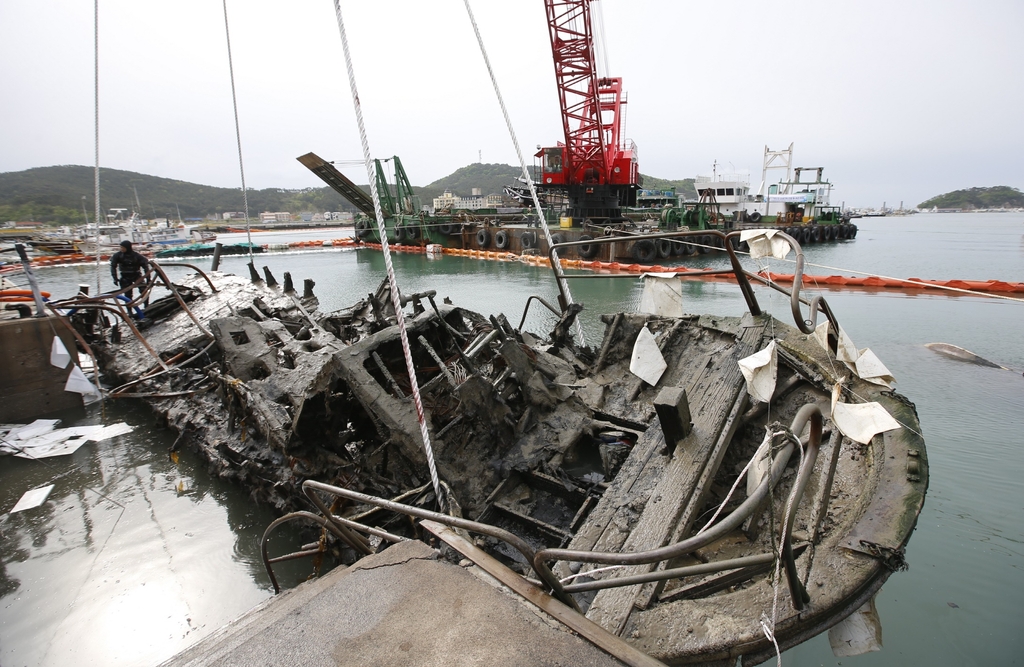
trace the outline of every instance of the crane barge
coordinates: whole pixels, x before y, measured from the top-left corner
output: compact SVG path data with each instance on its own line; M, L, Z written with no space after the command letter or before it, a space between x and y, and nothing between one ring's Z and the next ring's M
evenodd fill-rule
M564 140L538 150L535 183L541 206L549 210L534 213L529 209L510 212L427 211L417 201L399 158L393 158L394 184L389 184L380 161L376 165L377 190L381 193L387 243L416 246L436 244L452 248L534 255L548 251L546 236L531 229L534 225L558 223L560 229L550 237L554 243L587 241L610 233L619 237L614 244L581 244L566 250L582 259L654 264L661 260L724 249L721 236L709 232L733 228L712 196L697 203L640 210L636 208L642 183L635 143L624 137L626 95L621 77L602 76L599 70L592 12L594 0L544 0ZM382 242L369 198L329 162L311 153L297 159L365 214L356 219L356 237L370 244ZM782 228L807 243L852 238L857 228L845 225ZM710 233L683 240L634 239L635 234L676 230L705 231ZM505 194L530 208L534 205L528 187L506 186Z
M543 148L534 156L541 159L539 190L564 190L569 202L561 225L568 227L581 226L586 220L595 224L615 224L623 222L622 207L636 205L636 193L642 184L635 145L623 137L624 106L627 101L621 77L600 77L598 73L591 17L591 0L545 0L546 12L565 141L554 147Z

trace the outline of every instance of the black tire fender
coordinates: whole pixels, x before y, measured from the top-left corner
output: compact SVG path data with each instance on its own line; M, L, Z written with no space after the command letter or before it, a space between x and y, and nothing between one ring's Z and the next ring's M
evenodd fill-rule
M646 263L653 261L657 255L657 248L653 240L649 239L642 239L635 242L632 249L632 256L637 262Z
M578 255L582 258L587 259L592 259L597 256L599 246L596 244L586 244L584 245L576 246ZM592 235L584 234L579 237L578 241L586 241L593 240Z

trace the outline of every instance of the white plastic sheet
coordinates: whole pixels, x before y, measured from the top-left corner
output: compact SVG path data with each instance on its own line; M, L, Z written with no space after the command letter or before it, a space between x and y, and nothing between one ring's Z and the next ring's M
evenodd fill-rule
M644 286L638 311L662 317L681 317L683 313L683 303L682 284L674 273L647 273L643 275Z
M838 342L836 358L841 361L854 373L863 380L882 386L890 388L896 383L895 378L870 348L858 349L843 329L839 327ZM831 324L827 320L817 326L813 335L815 339L825 350L829 350L827 339Z
M57 420L37 420L45 423L13 428L4 438L4 442L0 444L0 451L11 453L19 457L29 459L37 459L71 454L87 442L97 442L131 432L133 427L123 422L107 425L90 425L58 429L52 428Z
M900 424L888 413L882 405L876 402L853 404L842 403L838 401L841 391L841 386L837 384L833 389L832 400L832 418L833 422L845 436L861 444L867 444L878 433L900 428Z
M51 365L61 369L66 368L68 364L71 360L71 356L59 336L54 336L51 350L50 361Z
M882 649L882 631L881 622L875 606L875 597L871 599L847 618L829 629L829 641L835 657L850 657Z
M792 248L788 241L778 235L779 230L773 229L755 229L741 231L739 240L748 242L751 257L755 259L763 257L771 257L783 260L789 253Z
M846 362L846 365L852 369L857 375L866 381L892 389L895 380L891 373L872 351L868 348L860 349L857 359L853 364Z
M11 429L7 435L8 439L17 439L26 440L44 434L53 430L60 421L59 419L38 419L27 425L17 426Z
M776 344L773 339L764 349L737 362L746 381L747 391L752 399L765 403L769 402L775 390L777 379L777 349Z
M655 336L645 325L640 331L635 342L630 365L630 371L652 386L656 385L667 368L667 364L657 344Z
M83 402L87 405L99 400L101 397L100 393L96 386L86 377L79 366L75 365L72 369L65 386L65 390L82 394Z
M11 514L33 508L37 507L44 503L55 486L51 483L50 485L30 490L24 494L10 511Z

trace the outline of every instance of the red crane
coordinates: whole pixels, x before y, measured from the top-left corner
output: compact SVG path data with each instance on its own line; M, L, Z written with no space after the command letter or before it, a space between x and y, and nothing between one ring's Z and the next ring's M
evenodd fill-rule
M622 221L621 207L635 204L637 190L641 183L634 145L622 137L623 107L627 102L620 77L598 77L591 19L591 0L545 0L565 141L557 146L541 149L535 156L542 159L540 188L547 190L564 190L568 196L567 215L576 226L587 220L604 224Z

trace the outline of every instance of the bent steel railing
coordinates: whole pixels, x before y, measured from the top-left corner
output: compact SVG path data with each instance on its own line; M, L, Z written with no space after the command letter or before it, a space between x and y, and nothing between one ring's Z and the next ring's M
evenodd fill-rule
M276 591L280 592L272 568L273 563L314 554L320 551L306 550L271 559L267 554L267 540L274 527L298 518L312 519L355 548L349 530L372 534L392 542L408 539L333 514L318 493L324 493L421 519L429 519L448 526L488 536L503 541L519 552L551 593L566 604L580 611L572 593L624 586L729 570L774 562L776 555L772 552L689 567L669 569L642 574L566 585L552 572L549 562L558 561L611 565L640 565L660 563L689 554L721 538L739 526L758 509L778 482L796 446L803 444L796 435L810 422L810 432L795 483L789 495L781 539L781 559L785 569L794 606L798 611L810 600L797 573L792 542L792 525L820 449L824 415L816 404L807 404L798 411L788 430L772 435L773 446L776 437L785 436L785 442L773 456L770 471L744 502L719 522L697 534L674 544L655 549L632 553L598 552L547 548L536 550L521 538L502 528L377 497L312 480L303 482L303 490L309 500L322 512L322 516L306 512L291 513L273 522L264 535L261 546L265 564ZM821 493L828 495L832 489L823 487Z
M738 239L742 231L723 232L719 230L690 230L647 234L608 236L553 244L548 250L549 262L555 272L554 253L560 249L588 245L602 245L632 241L666 239L675 242L679 239L698 236L715 236L719 238L729 257L731 268L688 271L680 275L685 278L718 275L734 275L750 313L755 316L761 315L762 311L750 284L751 280L761 283L790 297L793 316L797 327L805 334L813 334L819 310L823 313L833 326L834 331L838 336L839 324L833 312L824 298L820 294L809 300L800 297L805 260L799 241L779 229L776 234L788 241L796 253L796 264L792 289L788 290L767 278L743 269L731 240ZM560 294L559 305L567 303L563 283L556 280ZM574 275L570 274L562 276L567 279L594 278L604 278L609 276ZM809 319L804 319L801 309L801 304L809 306ZM628 278L631 274L622 274Z
M154 287L161 285L167 289L204 336L212 340L214 336L199 320L188 306L166 273L162 265L155 260L150 260L150 268L131 285L108 292L95 295L80 294L70 298L48 302L47 306L56 314L61 315L63 311L91 310L107 312L122 320L160 367L158 374L163 374L173 369L155 350L136 325L131 316L131 311L147 301ZM187 264L176 264L195 270L207 283L215 294L218 291L209 277L198 267ZM96 358L82 336L69 324L77 339L86 349L96 363ZM211 348L209 344L204 350L179 366L189 364ZM137 287L139 288L138 296L131 299L123 295ZM155 376L145 376L130 385Z

